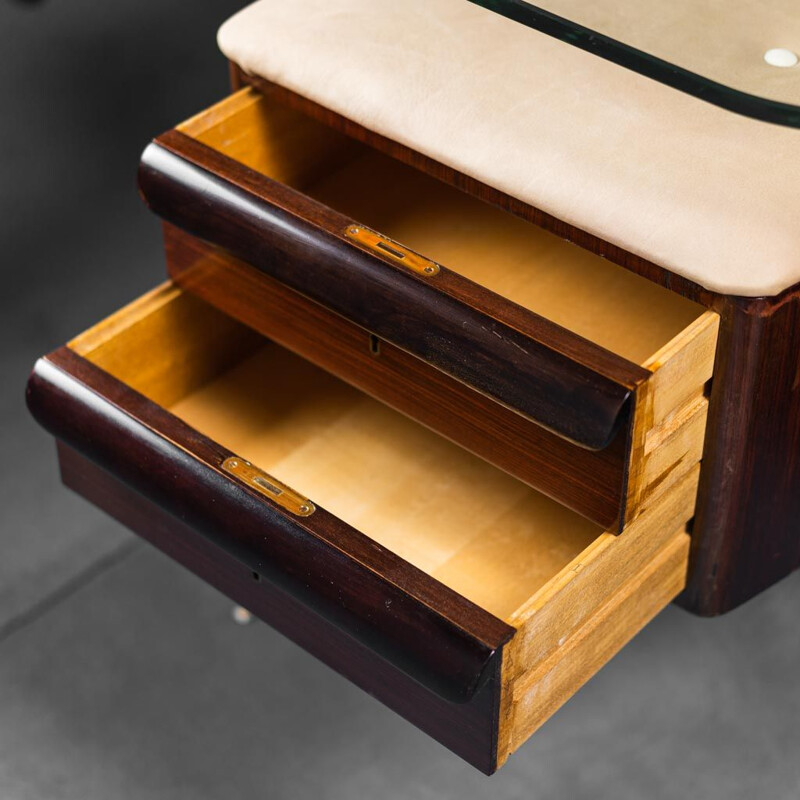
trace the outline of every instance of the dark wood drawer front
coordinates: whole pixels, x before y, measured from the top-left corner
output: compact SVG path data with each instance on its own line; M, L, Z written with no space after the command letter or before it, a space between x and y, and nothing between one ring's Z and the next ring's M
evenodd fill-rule
M492 293L443 267L429 279L399 265L390 255L363 248L345 232L360 223L213 150L176 130L161 136L143 152L139 174L140 191L151 209L164 219L205 240L212 241L295 290L417 356L437 368L581 446L596 450L608 446L621 426L633 390L649 377L649 372Z
M375 652L449 702L468 702L490 674L493 656L512 633L512 629L381 548L320 507L308 518L296 517L221 470L223 462L235 455L198 433L167 412L65 347L37 363L28 385L28 405L37 420L56 437L116 476L119 480L200 533L221 550Z

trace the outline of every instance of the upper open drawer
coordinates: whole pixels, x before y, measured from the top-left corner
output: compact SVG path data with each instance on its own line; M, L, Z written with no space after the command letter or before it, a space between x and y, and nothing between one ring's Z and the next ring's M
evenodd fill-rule
M143 153L139 184L150 207L169 222L243 260L268 278L427 365L428 375L441 374L464 388L463 395L487 397L487 417L507 411L536 428L548 458L532 458L539 468L535 475L513 458L492 458L490 447L461 443L605 526L634 516L647 489L636 476L659 479L642 468L648 440L660 442L695 415L703 400L703 387L712 374L717 317L703 308L483 202L377 152L296 110L246 88L159 138ZM574 461L591 477L613 462L612 476L602 484L602 501L591 487L567 486ZM436 429L441 429L412 404L393 403ZM220 285L207 299L231 312ZM542 473L553 468L566 474L564 480L549 480ZM567 444L549 447L555 437Z

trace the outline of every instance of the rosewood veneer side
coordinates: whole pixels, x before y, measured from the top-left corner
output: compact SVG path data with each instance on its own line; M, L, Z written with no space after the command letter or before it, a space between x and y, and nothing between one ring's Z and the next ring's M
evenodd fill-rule
M694 525L688 588L678 602L688 609L704 615L720 614L733 609L800 567L800 286L795 286L774 298L715 297L712 306L721 316L715 372L712 388L697 513Z

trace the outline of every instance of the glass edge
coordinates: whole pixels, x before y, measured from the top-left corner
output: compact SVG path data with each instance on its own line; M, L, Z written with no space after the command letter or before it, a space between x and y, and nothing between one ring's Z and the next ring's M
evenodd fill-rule
M743 92L707 78L549 12L522 0L467 0L477 5L618 65L726 110L757 120L787 127L800 128L800 107Z

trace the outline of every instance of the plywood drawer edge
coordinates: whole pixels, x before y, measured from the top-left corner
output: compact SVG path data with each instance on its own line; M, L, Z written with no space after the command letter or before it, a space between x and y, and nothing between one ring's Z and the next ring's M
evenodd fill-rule
M508 620L518 630L510 646L510 663L514 665L509 677L516 677L530 665L541 661L563 638L582 624L620 586L647 567L661 550L677 528L687 523L694 514L700 469L696 464L670 491L655 499L652 506L618 536L605 533L538 592Z
M619 588L596 613L548 658L528 673L523 674L511 685L504 684L503 708L501 712L498 752L498 767L615 655L634 636L684 589L686 582L690 537L682 530L675 534L645 570Z
M706 385L713 375L720 316L711 310L703 314L649 360L645 365L654 372L649 381L637 391L635 424L632 432L626 503L626 525L648 506L648 501L662 493L702 457L708 408Z

